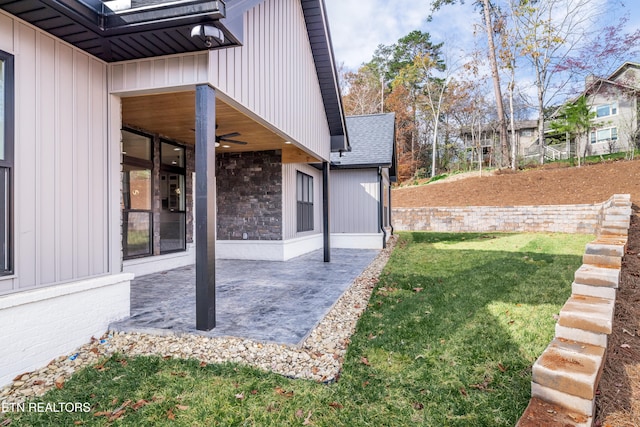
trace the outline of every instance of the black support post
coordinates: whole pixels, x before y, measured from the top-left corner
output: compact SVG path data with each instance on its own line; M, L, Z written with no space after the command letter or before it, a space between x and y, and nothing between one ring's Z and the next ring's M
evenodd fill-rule
M323 164L323 228L324 250L324 262L330 262L330 226L329 211L330 213L329 204L329 162L325 161Z
M210 330L215 327L215 251L216 207L215 170L215 103L216 97L215 90L207 85L198 85L196 89L195 148L195 169L196 173L195 194L195 223L196 253L196 329L204 331Z

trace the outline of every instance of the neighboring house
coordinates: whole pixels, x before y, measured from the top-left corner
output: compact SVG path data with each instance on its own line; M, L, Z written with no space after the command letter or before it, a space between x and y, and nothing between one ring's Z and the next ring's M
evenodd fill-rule
M588 155L605 154L630 150L638 145L638 99L640 95L640 64L627 62L606 78L591 77L587 79L585 91L582 93L587 96L587 102L595 113L594 128L589 132L588 141L582 141L580 147Z
M485 125L478 129L465 128L462 130L461 137L465 146L474 149L476 153L479 147L482 149L484 165L492 166L495 161L495 153L500 153L499 144L499 130L495 127ZM522 120L515 122L515 138L517 146L518 157L525 158L538 151L537 139L537 121L533 120ZM512 134L510 123L508 127L510 142ZM475 155L474 161L477 161L477 154Z
M329 260L328 199L330 152L350 150L323 0L254 0L214 1L134 1L0 0L0 270L0 324L4 325L0 353L0 386L18 374L38 367L103 333L110 322L129 315L129 287L134 273L143 274L189 264L196 264L196 328L206 330L215 326L215 257L283 260L324 247L325 262Z
M574 157L577 149L581 156L600 155L626 151L638 146L640 139L638 120L638 98L640 94L640 64L626 62L608 77L604 78L589 76L585 83L585 89L578 97L571 99L570 103L576 102L581 96L585 96L587 104L593 114L592 127L586 135L573 136L567 140L566 135L554 135L553 130L546 130L548 140L545 155L549 159ZM553 116L558 115L563 111L560 107ZM554 144L553 139L561 142Z
M333 247L354 248L383 248L392 232L391 209L391 183L396 181L397 165L395 139L395 115L390 113L346 117L346 122L351 148L349 152L331 153L331 162L330 204L331 212L331 243Z

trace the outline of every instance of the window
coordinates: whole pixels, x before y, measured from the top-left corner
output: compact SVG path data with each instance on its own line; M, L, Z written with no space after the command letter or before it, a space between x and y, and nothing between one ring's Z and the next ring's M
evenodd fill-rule
M152 186L152 172L153 168L152 155L152 141L149 137L132 132L122 130L122 153L123 157L122 174L122 193L121 206L123 213L123 255L125 259L151 255L153 250L153 241Z
M160 254L177 251L184 251L186 247L186 187L185 148L168 142L162 141L160 145L160 195L161 201L160 224Z
M533 131L531 130L522 130L521 132L521 136L524 137L532 137L533 135Z
M314 229L313 188L313 177L297 171L297 232L310 231Z
M0 50L0 275L13 273L12 223L12 183L14 128L14 67L13 56Z
M617 127L610 127L612 128L599 129L595 131L592 131L590 137L590 141L592 144L610 141L617 141L618 137Z
M617 113L617 102L614 102L614 103L602 105L596 107L596 115L598 118L603 117L605 117L618 114Z

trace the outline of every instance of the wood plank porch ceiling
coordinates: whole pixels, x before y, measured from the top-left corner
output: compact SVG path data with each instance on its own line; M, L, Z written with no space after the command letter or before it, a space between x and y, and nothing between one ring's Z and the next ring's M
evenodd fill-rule
M122 97L122 120L124 125L146 130L191 146L195 146L195 92L191 91L127 97ZM217 98L216 105L216 122L217 126L216 135L223 135L237 132L241 135L229 139L247 141L247 145L229 144L222 143L215 151L220 152L236 152L278 150L282 150L282 163L317 163L321 161L293 144L286 144L284 138L269 129L221 100Z

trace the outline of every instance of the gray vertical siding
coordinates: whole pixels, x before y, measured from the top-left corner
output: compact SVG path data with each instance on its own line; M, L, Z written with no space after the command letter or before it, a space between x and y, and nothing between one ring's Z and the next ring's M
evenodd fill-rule
M108 272L108 228L107 113L106 64L10 16L0 13L0 49L15 55L16 93L14 192L15 277L10 279L0 279L0 293L26 289L100 275Z
M379 179L377 169L353 169L349 170L332 170L330 183L331 205L331 233L379 233L379 220L378 216L379 206L378 202L379 196Z
M207 52L110 64L109 89L112 93L141 93L159 89L189 88L197 84L209 83L216 87L221 98L274 129L283 136L308 148L317 156L323 159L330 159L330 134L300 0L265 0L244 14L244 46Z

